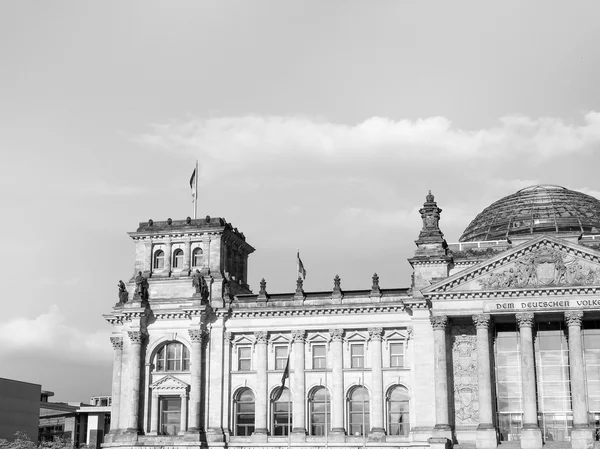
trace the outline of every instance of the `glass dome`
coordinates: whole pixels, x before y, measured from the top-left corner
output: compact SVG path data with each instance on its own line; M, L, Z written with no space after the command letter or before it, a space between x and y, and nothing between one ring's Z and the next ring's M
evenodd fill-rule
M512 236L524 236L529 234L584 233L600 233L600 201L594 197L559 186L551 185L537 185L520 190L495 202L481 212L467 227L458 242L502 240Z

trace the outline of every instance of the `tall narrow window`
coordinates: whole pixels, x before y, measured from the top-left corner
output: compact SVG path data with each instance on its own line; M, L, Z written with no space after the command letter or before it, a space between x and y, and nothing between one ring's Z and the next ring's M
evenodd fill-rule
M182 268L183 266L183 250L179 249L176 249L173 254L173 265L172 263L173 268Z
M310 435L319 436L323 436L331 430L331 410L330 397L329 393L325 387L318 387L313 390L309 396L309 417L310 421L309 426Z
M366 435L369 433L370 424L369 403L369 392L363 387L357 387L350 391L348 398L348 415L349 435L357 436Z
M409 407L409 399L408 390L403 386L395 386L390 389L387 396L388 426L388 435L404 436L408 436L410 428Z
M255 399L254 394L249 388L244 388L239 391L234 398L234 408L235 424L234 422L235 435L240 436L249 436L254 432L255 424Z
M162 346L157 353L155 361L155 366L157 371L189 371L189 362L190 358L189 349L181 343L177 342L172 342Z
M389 344L390 354L390 367L404 367L404 344L400 342L394 342Z
M163 269L164 267L165 262L164 258L165 258L164 252L162 250L158 250L155 252L154 259L154 269Z
M313 345L311 349L312 349L312 364L313 369L322 369L326 368L326 345Z
M243 346L238 348L238 371L251 371L251 348L248 346Z
M271 397L272 423L272 431L274 436L280 436L289 435L292 428L292 406L290 390L285 387L280 397L276 401Z
M202 265L203 252L201 248L195 248L192 253L192 266L195 267L201 267Z
M159 427L162 435L176 435L180 432L181 416L181 397L161 397L159 406L160 408L160 420Z
M284 370L286 366L287 362L288 352L288 347L286 346L279 346L275 347L275 369L278 370Z
M350 346L351 354L351 368L364 368L364 344L353 344Z

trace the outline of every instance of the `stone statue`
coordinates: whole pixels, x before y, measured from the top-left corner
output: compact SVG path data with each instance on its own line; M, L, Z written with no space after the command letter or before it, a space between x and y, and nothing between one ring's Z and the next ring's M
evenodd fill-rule
M119 280L118 286L119 292L118 290L119 303L122 304L126 303L128 300L128 293L126 289L126 287L123 281Z
M192 284L195 289L195 293L201 293L201 280L203 280L203 279L199 270L197 268L194 273L192 275Z
M223 290L222 295L223 299L231 299L230 289L229 285L229 281L227 279L223 279Z
M136 287L135 294L139 297L141 301L148 300L148 289L149 285L146 277L145 278L140 270L135 278Z

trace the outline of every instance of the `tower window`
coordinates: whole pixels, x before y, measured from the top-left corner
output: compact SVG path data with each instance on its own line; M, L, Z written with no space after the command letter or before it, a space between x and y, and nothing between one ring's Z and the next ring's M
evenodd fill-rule
M183 261L184 259L183 254L183 250L179 249L176 249L173 254L173 268L182 268L183 266Z
M165 256L163 251L158 249L155 253L154 258L154 269L164 269L165 261Z
M200 267L202 266L203 252L201 248L196 248L193 250L192 257L192 266L195 267Z
M184 345L178 342L172 342L161 347L156 356L155 366L157 371L189 371L189 359L190 357L188 348Z

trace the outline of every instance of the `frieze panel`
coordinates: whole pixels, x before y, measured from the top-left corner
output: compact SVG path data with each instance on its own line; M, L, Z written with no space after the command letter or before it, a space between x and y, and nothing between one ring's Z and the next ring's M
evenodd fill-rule
M455 420L456 426L464 426L477 425L479 421L478 380L478 372L475 327L474 325L454 325L451 330L454 388L454 398Z

